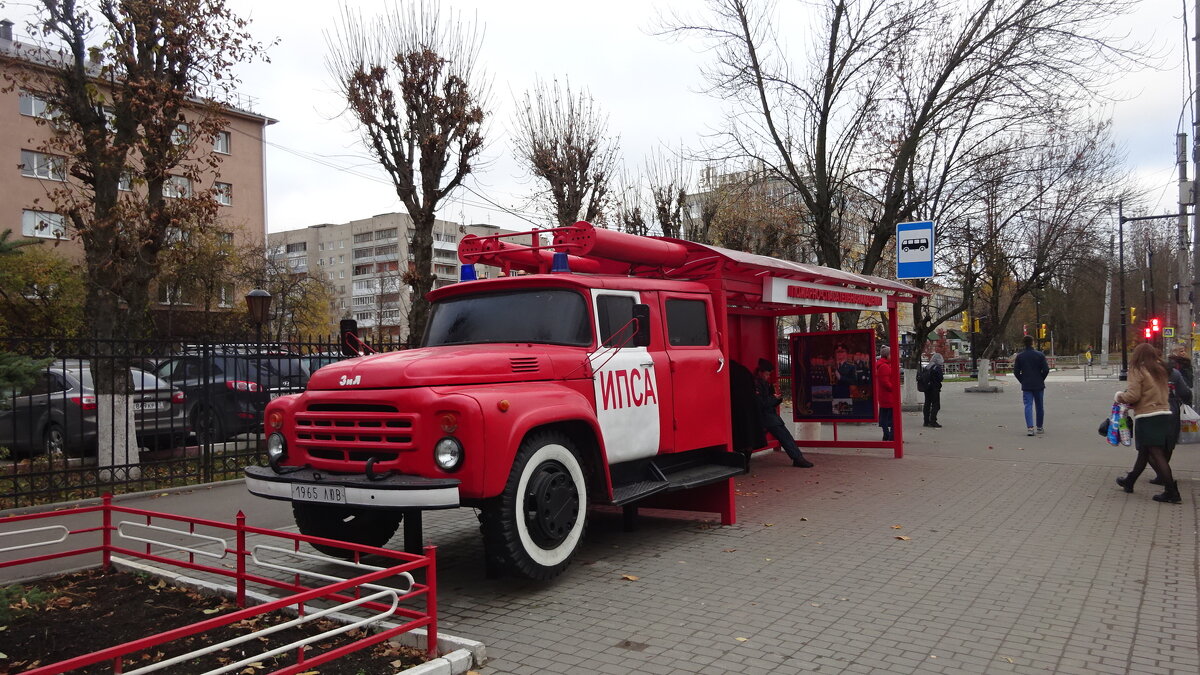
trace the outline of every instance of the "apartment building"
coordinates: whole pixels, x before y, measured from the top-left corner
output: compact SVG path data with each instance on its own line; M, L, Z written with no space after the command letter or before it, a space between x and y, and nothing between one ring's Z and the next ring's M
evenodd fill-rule
M55 250L74 260L83 260L82 244L72 238L66 220L46 203L46 195L55 184L67 180L56 158L39 151L54 132L49 125L38 123L39 118L48 119L54 114L37 92L17 88L0 92L0 163L0 231L11 228L14 238L55 240ZM211 152L221 158L218 168L207 177L204 185L191 185L182 176L169 186L180 195L215 186L219 210L219 225L232 235L234 245L264 245L266 230L265 170L264 138L266 127L277 121L252 111L254 100L244 96L235 107L225 108L226 128L212 139ZM12 22L0 19L0 69L11 68L10 59L30 60L30 55L46 54L46 48L13 39ZM0 73L0 85L5 81Z
M298 229L268 234L268 255L273 265L294 274L308 274L324 281L331 289L337 309L343 318L354 318L362 329L401 340L406 338L410 290L401 278L414 258L409 246L415 229L407 213L388 213L338 224L320 224ZM483 236L509 233L495 226L478 224L464 225L438 219L434 225L432 258L435 289L459 281L458 243L465 234ZM495 277L499 272L496 268L477 266L477 278Z

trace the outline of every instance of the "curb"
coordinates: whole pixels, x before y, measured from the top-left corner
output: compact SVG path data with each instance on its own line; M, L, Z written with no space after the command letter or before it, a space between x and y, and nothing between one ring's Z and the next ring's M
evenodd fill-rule
M396 671L395 675L462 675L473 667L481 666L486 660L486 646L480 642L439 632L438 651L447 652L442 656L402 671ZM220 596L229 596L235 594L232 587L173 572L137 561L112 555L111 561L115 568L130 572L147 574L167 580L173 584ZM391 640L401 645L416 648L424 648L428 632L424 629L415 629L399 635ZM279 599L246 589L246 596L261 603ZM334 620L346 623L354 621L355 617L340 613L332 613L326 616ZM380 626L388 628L398 625L391 622L380 622Z

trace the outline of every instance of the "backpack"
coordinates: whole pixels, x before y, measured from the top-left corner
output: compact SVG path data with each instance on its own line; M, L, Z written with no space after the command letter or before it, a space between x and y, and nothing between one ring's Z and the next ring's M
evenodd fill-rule
M931 375L931 366L927 365L922 367L917 371L916 378L916 387L919 392L925 392L929 384Z

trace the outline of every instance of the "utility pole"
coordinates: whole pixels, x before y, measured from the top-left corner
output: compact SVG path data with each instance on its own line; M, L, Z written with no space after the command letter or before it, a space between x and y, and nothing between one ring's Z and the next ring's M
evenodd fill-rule
M1192 235L1192 267L1191 318L1200 316L1197 305L1200 300L1200 208L1193 208ZM1193 163L1200 168L1200 121L1193 112ZM1190 319L1186 326L1180 326L1180 330L1186 337L1187 348L1194 356L1195 346L1195 337ZM1196 192L1200 192L1196 184L1200 179L1200 171L1193 171L1192 200L1194 204ZM1194 91L1194 100L1193 111L1200 111L1200 87ZM1195 21L1200 21L1200 0L1194 5ZM1200 79L1200 58L1194 58L1196 77ZM1194 22L1193 27L1200 30L1200 25ZM1194 45L1200 44L1194 37ZM1188 385L1195 386L1195 380Z
M1112 280L1111 259L1114 247L1114 237L1110 232L1109 243L1109 263L1106 270L1106 281L1105 286L1103 319L1101 329L1101 366L1107 368L1109 364L1109 349L1112 294Z
M1187 210L1194 202L1193 183L1187 179L1187 135L1181 132L1177 137L1177 158L1179 181L1179 216L1177 221L1178 239L1177 273L1176 282L1173 287L1174 292L1175 314L1173 325L1177 326L1176 330L1177 340L1189 344L1190 350L1191 336L1191 318L1190 305L1186 294L1182 292L1189 275Z

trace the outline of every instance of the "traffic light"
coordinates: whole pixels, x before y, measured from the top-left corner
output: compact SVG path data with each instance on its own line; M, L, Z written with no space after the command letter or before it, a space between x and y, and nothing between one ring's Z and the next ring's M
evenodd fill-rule
M1152 332L1151 327L1148 326L1144 328L1144 336L1146 340L1150 340L1152 337Z
M980 319L976 318L975 320L974 318L974 331L972 332L981 332L980 323Z
M1156 318L1151 318L1150 323L1150 328L1153 333L1159 333L1161 329L1160 319Z
M1047 324L1044 323L1040 324L1038 335L1039 339L1045 339L1047 335Z
M964 310L961 317L961 329L963 332L967 332L970 330L968 313Z
M1129 312L1130 310L1129 323L1132 324L1136 322L1136 308L1130 305Z

